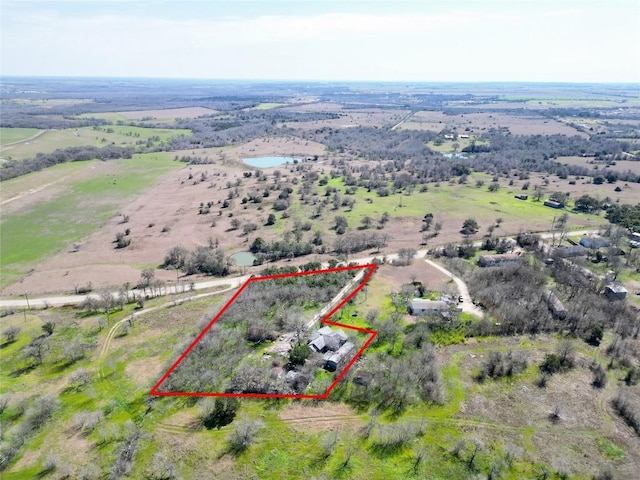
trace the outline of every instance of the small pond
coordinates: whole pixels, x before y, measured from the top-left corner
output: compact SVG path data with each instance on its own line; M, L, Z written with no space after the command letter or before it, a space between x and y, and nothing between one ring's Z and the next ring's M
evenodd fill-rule
M300 158L280 156L264 156L265 157L242 158L244 163L253 167L262 168L267 168L274 167L282 165L286 163L294 163L301 160Z
M239 252L232 255L231 254L231 258L237 266L253 266L253 261L257 258L250 252Z

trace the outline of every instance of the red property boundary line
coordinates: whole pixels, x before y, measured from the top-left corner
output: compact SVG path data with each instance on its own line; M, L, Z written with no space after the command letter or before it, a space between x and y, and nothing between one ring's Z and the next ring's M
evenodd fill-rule
M376 264L366 264L311 271L280 274L249 278L224 306L221 310L209 323L180 356L149 392L150 395L161 396L219 397L264 398L326 399L337 384L346 374L364 351L372 343L378 332L328 320L361 290L369 280L376 268ZM159 387L177 367L251 282L289 277L354 270L364 269L368 270L364 278L357 287L322 319L321 323L336 326L370 335L367 340L323 394L272 394L238 393L190 392L174 392L158 391Z

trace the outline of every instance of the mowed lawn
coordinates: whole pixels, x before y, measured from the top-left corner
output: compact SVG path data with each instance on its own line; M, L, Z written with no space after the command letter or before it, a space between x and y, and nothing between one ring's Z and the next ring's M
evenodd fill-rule
M161 177L168 172L184 165L172 160L172 156L167 153L136 154L131 160L112 160L113 173L107 176L97 174L81 180L72 180L66 183L64 192L53 198L41 202L24 211L15 214L3 215L0 225L0 253L2 272L0 287L8 285L27 272L30 266L63 249L92 232L115 213L120 206L144 190L156 184ZM10 185L13 180L5 182Z
M48 130L35 140L21 144L8 146L2 149L2 156L7 159L20 160L33 157L39 153L50 153L58 149L70 147L90 146L103 147L112 144L118 146L134 145L139 141L145 142L152 137L159 137L160 141L165 141L170 137L180 135L190 135L192 131L184 129L169 129L122 126L113 125L100 127L85 127L74 129Z
M12 143L21 141L29 138L37 134L40 130L33 128L14 128L2 127L0 130L0 145L4 145Z

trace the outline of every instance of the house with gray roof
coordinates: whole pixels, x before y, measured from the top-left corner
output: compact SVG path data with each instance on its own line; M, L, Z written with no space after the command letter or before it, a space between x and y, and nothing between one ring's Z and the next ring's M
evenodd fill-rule
M313 351L318 353L335 352L349 339L342 329L332 330L330 326L325 326L311 333L308 345Z
M414 315L425 315L436 314L447 311L451 308L448 303L444 301L437 301L414 298L409 302L408 309L409 314Z

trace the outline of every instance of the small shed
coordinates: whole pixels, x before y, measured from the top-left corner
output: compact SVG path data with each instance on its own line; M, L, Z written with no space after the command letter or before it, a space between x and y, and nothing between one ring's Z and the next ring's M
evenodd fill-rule
M524 200L528 200L528 195L526 194L519 194L515 195L516 200L517 199Z
M559 209L563 208L563 204L553 200L546 200L544 203L545 206L553 208Z
M605 287L605 294L608 299L613 300L621 300L625 299L628 292L626 288L619 284L612 283Z

